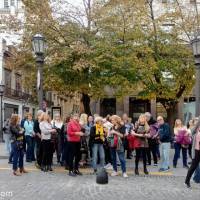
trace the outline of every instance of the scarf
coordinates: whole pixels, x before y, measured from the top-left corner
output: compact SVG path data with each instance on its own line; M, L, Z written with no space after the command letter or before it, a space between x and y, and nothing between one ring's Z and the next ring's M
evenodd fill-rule
M96 129L95 140L98 140L99 139L103 141L105 140L104 135L104 133L103 126L102 126L98 124L95 125Z

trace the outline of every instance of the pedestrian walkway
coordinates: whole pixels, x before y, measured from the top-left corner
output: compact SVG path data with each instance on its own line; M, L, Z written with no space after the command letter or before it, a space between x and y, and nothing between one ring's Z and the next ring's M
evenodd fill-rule
M147 166L149 173L149 175L156 176L182 176L182 177L186 176L187 170L188 169L183 168L182 165L182 159L179 159L179 161L176 169L175 169L171 167L169 171L165 172L158 172L159 168L159 166ZM4 143L0 143L0 171L5 170L10 170L12 169L12 165L9 165L8 162L8 155L5 149L5 145ZM135 160L134 158L130 160L127 160L127 171L128 175L133 175L134 173L134 166ZM25 161L25 166L28 171L32 172L32 171L36 172L40 172L40 170L39 170L35 167L34 162L32 163L26 163ZM59 165L54 165L54 172L57 173L67 173L67 172L64 168ZM93 173L93 172L92 168L88 168L90 167L86 168L82 168L80 169L83 174L88 175ZM171 157L170 155L171 166L173 166L172 164L173 154L174 156L174 151L175 150L171 149ZM140 175L144 175L142 167L142 163L140 163ZM112 170L108 170L108 171L110 174ZM121 170L120 166L119 165L118 169Z
M0 159L7 159L8 157L8 153L6 151L5 147L5 143L2 143L1 141L0 146Z

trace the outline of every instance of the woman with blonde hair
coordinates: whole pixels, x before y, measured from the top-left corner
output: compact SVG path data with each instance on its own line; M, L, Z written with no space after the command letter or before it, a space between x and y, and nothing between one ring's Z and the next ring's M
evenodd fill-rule
M135 174L138 175L139 175L138 165L139 165L140 156L142 155L143 161L144 172L147 176L148 173L147 168L147 148L149 147L148 143L148 139L150 136L150 132L149 134L150 128L147 122L146 116L143 114L141 115L140 115L137 123L136 123L134 131L132 131L132 135L135 136L135 140L137 140L138 141L136 146L135 147L136 152L135 167Z
M84 113L83 112L80 116L80 118L79 122L81 126L81 129L84 134L85 135L81 137L81 158L80 165L82 166L87 165L87 161L89 154L88 145L89 147L89 143L90 127L88 125L88 115Z
M126 173L126 163L124 149L124 139L126 135L126 128L120 117L116 115L113 115L111 118L111 122L113 125L112 129L109 131L108 136L108 140L110 144L111 149L111 153L113 164L113 171L111 175L112 176L116 176L118 175L117 170L117 156L116 158L117 154L119 158L121 164L122 174L124 178L127 178L128 176Z
M175 152L173 162L173 167L176 168L178 159L180 158L180 152L182 149L183 166L184 168L188 168L187 161L187 150L191 141L191 137L189 132L188 131L187 127L183 125L182 121L180 119L176 119L174 129L174 146Z
M56 134L56 129L53 129L51 124L49 115L45 113L42 113L42 115L40 119L40 125L39 125L41 132L42 150L42 165L41 170L45 172L48 171L52 171L52 166L51 168L52 163L52 159L51 155L52 149L51 140L51 136L52 134Z
M27 172L24 168L24 161L23 163L24 153L23 146L24 130L19 126L20 120L20 119L19 115L15 114L14 113L11 117L10 125L11 137L11 143L13 154L13 173L15 176L19 176L23 173L27 173ZM18 170L18 166L20 169L19 173Z

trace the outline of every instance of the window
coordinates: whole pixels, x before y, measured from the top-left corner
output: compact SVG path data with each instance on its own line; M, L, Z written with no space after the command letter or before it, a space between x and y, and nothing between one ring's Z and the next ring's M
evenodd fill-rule
M8 0L4 0L4 8L8 9L9 8L9 4Z
M10 5L13 6L15 6L15 0L11 0L11 1Z
M11 88L11 71L6 69L4 69L5 79L5 84L6 88Z
M16 83L15 81L16 85L15 87L16 91L21 91L22 90L21 83L21 75L17 74L15 74L15 79Z

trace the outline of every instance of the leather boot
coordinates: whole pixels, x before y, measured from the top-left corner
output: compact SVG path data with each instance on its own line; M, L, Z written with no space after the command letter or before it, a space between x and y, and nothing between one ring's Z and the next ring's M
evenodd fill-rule
M21 168L20 171L20 173L28 173L28 171L23 168Z

